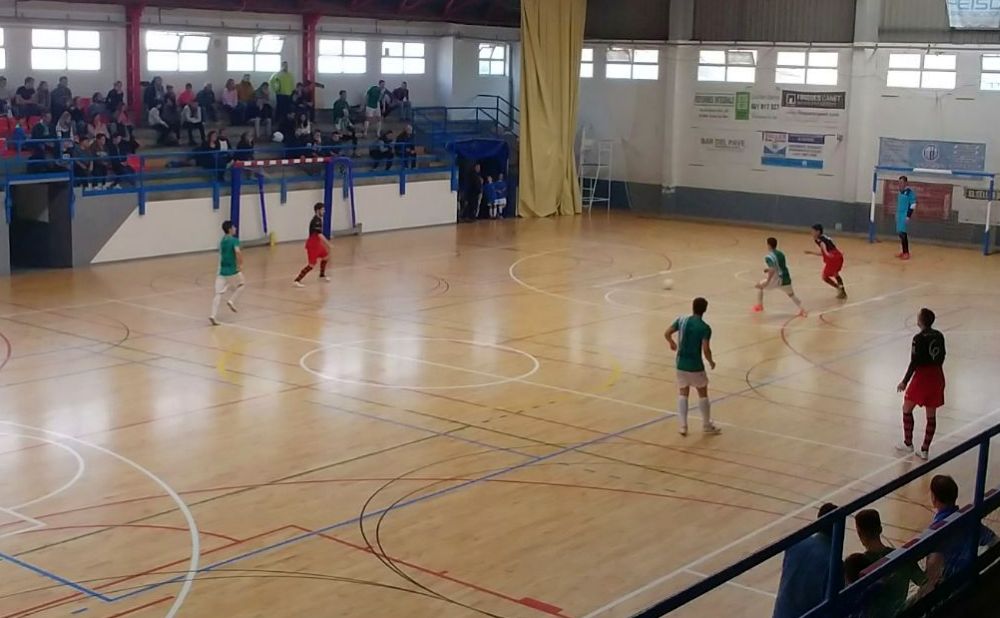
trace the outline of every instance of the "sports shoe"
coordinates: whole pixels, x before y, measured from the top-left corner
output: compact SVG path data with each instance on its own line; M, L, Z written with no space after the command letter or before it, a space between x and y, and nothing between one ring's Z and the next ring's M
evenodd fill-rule
M760 313L764 311L764 309L763 305L753 305L751 309L752 313Z
M703 433L707 435L718 435L722 433L722 429L714 424L711 423L703 427Z
M904 253L900 256L902 260L909 260L911 256L910 255L909 253Z
M902 259L904 255L904 253L902 252L895 254L895 257L898 258Z
M218 326L219 324L218 320L213 316L210 316L209 319L210 323L214 326Z
M919 458L925 461L929 459L929 451L924 449L922 449L918 451L917 450L916 454Z
M304 284L299 281L293 281L292 284L294 287L299 288L304 288L305 286Z
M325 275L324 275L320 277L321 280L325 282L331 282L332 280L329 276Z
M682 437L688 435L688 428L689 427L681 425L678 431L679 433Z
M842 300L847 299L848 297L845 289L840 287L836 298Z
M797 317L803 318L807 318L808 314L806 310L802 309L800 309L797 315Z
M908 453L914 453L914 448L912 444L907 444L903 442L896 445L895 448L896 451Z
M228 300L226 303L228 307L231 311L235 313L238 312L237 308L233 302L232 300Z

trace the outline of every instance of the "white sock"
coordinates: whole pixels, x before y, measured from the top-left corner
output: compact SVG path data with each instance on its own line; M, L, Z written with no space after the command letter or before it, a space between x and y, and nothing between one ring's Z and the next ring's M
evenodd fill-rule
M699 398L699 407L701 414L703 423L703 427L707 428L711 426L711 408L710 399L706 398Z
M762 289L758 289L757 296L757 305L759 306L763 306L764 290Z
M689 399L685 396L678 396L678 414L681 426L686 428L688 424L688 415Z
M221 293L216 293L213 299L211 317L214 318L216 317L220 306L223 294Z

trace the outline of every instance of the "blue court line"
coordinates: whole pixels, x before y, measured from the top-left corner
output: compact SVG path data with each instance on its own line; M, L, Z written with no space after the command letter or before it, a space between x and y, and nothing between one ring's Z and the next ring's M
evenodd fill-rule
M676 412L667 414L611 434L603 434L584 442L564 448L544 456L530 456L519 453L530 458L526 461L462 483L406 501L401 502L393 506L356 517L322 528L295 536L272 545L263 547L199 569L198 573L206 572L234 562L292 544L359 521L456 491L528 466L650 426L676 416ZM815 363L796 371L761 382L754 386L726 394L710 401L716 404L752 391L758 388L786 380L816 368L821 368L870 351L901 335L892 334L879 338L877 343L859 348L821 363ZM106 602L114 602L140 593L184 580L185 574L160 582L151 584L116 597L108 597L37 567L1 553L0 558L8 559L12 562L39 574ZM468 441L460 437L424 429L442 436ZM492 449L502 448L481 443Z
M88 607L83 607L78 609L71 612L72 615L74 615L82 613L88 611Z
M5 560L42 576L50 579L88 596L98 599L105 602L110 602L115 600L98 592L55 574L40 567L36 566L5 553L0 552L0 560Z

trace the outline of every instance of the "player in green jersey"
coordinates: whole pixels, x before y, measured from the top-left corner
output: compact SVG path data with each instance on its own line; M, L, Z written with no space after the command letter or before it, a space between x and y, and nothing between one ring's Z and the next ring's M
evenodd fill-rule
M676 352L677 381L679 392L678 401L679 431L682 436L686 436L688 431L688 408L690 388L694 387L698 393L704 433L714 435L721 433L721 429L712 423L710 412L710 402L708 394L708 380L703 359L707 360L714 371L715 365L710 345L711 327L702 319L708 307L707 300L700 297L694 299L692 305L693 315L677 318L664 334L672 350ZM674 342L673 335L678 334L678 340Z
M769 237L766 242L770 252L765 257L765 263L767 267L765 271L766 277L755 286L758 291L757 304L752 307L753 312L758 313L764 311L763 299L765 290L781 289L795 304L799 308L798 317L807 317L807 313L802 306L800 299L796 296L792 286L792 280L784 253L777 249L778 241L773 237Z
M237 308L235 303L245 288L245 281L242 271L242 256L239 240L236 235L237 230L231 221L227 220L221 225L224 235L219 244L219 260L220 264L215 283L215 294L209 319L212 325L219 325L217 315L223 296L232 286L235 290L228 300L227 305L231 311L236 312Z

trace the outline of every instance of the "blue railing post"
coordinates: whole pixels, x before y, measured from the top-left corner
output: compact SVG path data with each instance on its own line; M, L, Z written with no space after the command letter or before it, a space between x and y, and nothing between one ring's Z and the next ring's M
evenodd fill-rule
M824 616L838 616L837 609L839 594L844 585L843 566L842 561L846 522L846 514L843 518L838 516L833 525L831 540L831 551L826 596L827 607Z
M139 214L144 216L146 213L146 194L144 182L145 174L145 166L146 156L140 156L139 158L138 183L137 194Z
M978 460L973 497L973 516L967 530L970 551L969 555L974 556L978 554L980 535L980 528L983 516L983 505L985 498L985 491L988 472L990 438L986 437L979 445ZM970 566L972 574L976 574L975 559Z
M259 201L261 214L262 228L263 234L268 237L269 234L268 229L266 208L264 178L263 174L256 174L258 189ZM237 169L234 165L233 170Z
M241 194L241 168L237 166L232 167L231 180L230 219L239 231L239 225L241 206L240 208Z
M406 160L404 157L401 162L399 174L400 194L403 197L406 193Z
M280 204L286 204L287 202L288 187L285 169L286 166L281 166L281 174L279 186L280 194Z

